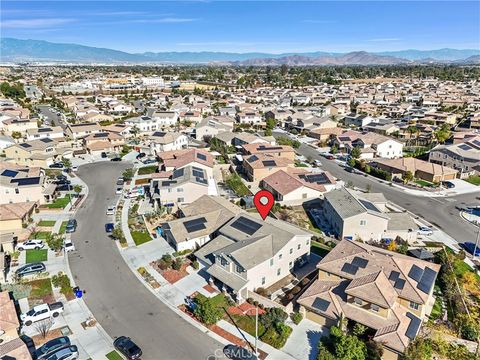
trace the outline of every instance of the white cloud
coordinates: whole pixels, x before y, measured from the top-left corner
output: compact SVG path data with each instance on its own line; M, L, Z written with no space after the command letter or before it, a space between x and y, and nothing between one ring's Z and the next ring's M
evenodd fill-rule
M17 19L5 20L1 22L1 27L6 28L44 28L61 25L69 23L76 21L76 19L48 18L43 19Z

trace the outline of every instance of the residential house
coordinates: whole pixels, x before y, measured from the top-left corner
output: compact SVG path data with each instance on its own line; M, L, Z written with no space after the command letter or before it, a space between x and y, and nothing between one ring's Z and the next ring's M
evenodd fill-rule
M377 159L370 165L386 171L392 175L392 178L402 179L407 172L411 172L414 176L416 178L435 183L439 183L443 181L451 180L456 178L458 171L442 165L429 162L412 157L407 158L391 159Z
M288 159L294 162L295 158L295 153L294 149L290 146L284 145L273 145L262 143L258 144L254 143L250 143L248 144L243 144L242 147L243 153L246 155L270 155L274 157L280 157Z
M458 171L458 176L461 178L465 178L478 172L477 170L480 165L480 135L475 138L471 138L466 142L449 145L438 145L432 149L429 154L429 161L433 163L452 168Z
M186 206L181 208L179 212L184 216L179 219L168 222L162 226L164 236L168 243L178 251L188 250L194 250L204 245L213 238L215 232L243 210L223 197L204 195Z
M39 204L45 203L46 197L50 197L45 193L44 172L40 167L26 167L18 166L5 162L0 164L0 204L31 202Z
M184 149L188 146L188 138L185 134L177 132L163 132L157 131L152 134L149 138L149 144L150 152L153 154L159 155L160 153L168 151L172 151Z
M260 183L260 187L270 191L273 195L276 202L283 205L300 205L306 201L318 198L323 198L323 194L337 187L336 180L327 172L311 172L303 169L293 168L287 168L287 171L280 170L262 179Z
M250 110L246 110L243 112L239 112L236 116L237 119L240 124L252 124L250 125L259 124L262 122L262 116L256 111Z
M37 119L27 119L12 117L7 119L0 122L0 129L7 135L11 135L15 132L16 133L25 134L26 131L32 129L38 129Z
M11 234L18 239L25 240L28 236L30 232L25 229L28 224L31 217L36 206L36 202L24 202L20 203L16 203L0 204L0 234Z
M271 154L259 154L255 155L245 156L242 163L242 169L245 174L250 181L259 181L272 174L278 171L282 170L286 171L290 167L294 168L294 160L288 159L290 158L281 157Z
M102 132L102 129L100 125L96 123L79 123L75 124L69 124L67 125L66 134L68 135L75 140L80 139L89 135Z
M440 265L435 264L404 255L368 245L360 242L343 240L322 259L318 265L318 277L297 300L302 312L307 319L328 327L335 325L342 319L348 320L350 324L360 323L375 332L372 339L383 345L384 353L381 359L397 359L399 354L403 353L410 343L419 333L422 323L427 321L435 302L433 292L435 281L440 269Z
M374 118L370 117L370 116L358 113L353 113L346 115L344 118L344 122L345 126L354 126L360 128L362 128L367 125L374 121Z
M41 138L43 139L34 140L12 145L4 150L6 155L7 160L14 162L18 165L35 166L46 168L53 163L62 159L62 157L70 158L74 155L70 142L59 142L53 139L47 138Z
M266 288L288 276L297 263L308 258L310 251L310 245L311 233L285 222L267 217L264 221L249 214L240 213L215 232L217 236L208 242L194 254L211 278L210 281L229 293L240 303L248 297L248 293L260 288Z
M38 128L30 129L26 131L26 140L29 141L37 139L45 138L58 139L62 139L66 136L65 135L62 128L58 126L54 127L42 127Z
M112 132L98 132L87 136L82 139L85 149L91 154L99 154L103 152L120 152L121 147L125 144L125 140L123 136L119 134Z
M160 170L168 172L188 166L194 166L203 170L207 173L207 178L212 178L213 174L214 157L208 152L204 150L191 148L193 149L188 149L162 152L158 155L160 162Z
M178 116L177 112L163 111L155 111L155 109L148 109L147 114L151 112L151 116L142 116L130 118L125 120L125 124L138 129L140 133L151 133L155 131L165 129L173 126L177 124Z
M234 118L224 117L211 116L203 119L195 125L195 132L194 132L196 140L203 140L207 137L216 137L220 133L232 133L233 129L233 121L230 124L230 121L226 122L222 119L229 119L233 120Z

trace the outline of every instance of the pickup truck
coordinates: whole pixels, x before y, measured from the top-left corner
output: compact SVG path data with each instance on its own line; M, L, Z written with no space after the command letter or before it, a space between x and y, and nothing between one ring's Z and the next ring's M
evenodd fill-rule
M29 310L27 313L21 314L20 319L21 317L22 323L26 326L30 326L32 323L53 317L54 318L58 317L64 310L63 302L54 302L56 303L38 305Z

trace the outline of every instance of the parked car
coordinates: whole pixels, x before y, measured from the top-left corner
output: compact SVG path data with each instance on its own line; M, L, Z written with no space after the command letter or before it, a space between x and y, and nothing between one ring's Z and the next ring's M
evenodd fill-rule
M322 166L322 162L321 164L320 160L314 160L314 165L318 166L318 167Z
M106 215L114 215L115 213L115 206L111 205L113 206L109 206L106 211Z
M60 163L56 162L58 163L54 163L50 165L49 164L49 168L55 168L62 169L64 167L62 163Z
M78 170L78 166L72 166L71 170L74 172L77 172Z
M33 323L39 321L50 318L51 317L56 318L64 311L64 307L62 302L54 302L56 303L38 305L34 307L27 312L20 315L20 318L25 326L29 326Z
M28 240L18 245L17 246L17 250L21 251L25 250L29 250L33 249L38 250L44 248L45 245L43 241L41 240L35 239L31 239L33 240Z
M443 180L442 185L445 187L449 189L455 188L455 184L449 181L444 181Z
M65 230L66 233L72 233L76 231L77 223L76 219L70 219L67 224Z
M463 248L469 253L475 256L480 256L480 246L475 247L475 243L471 242L467 242L460 244L462 248Z
M115 157L110 160L111 161L115 162L122 161L122 158L120 157Z
M71 183L71 181L65 178L66 179L58 179L52 182L55 184L58 185L70 185Z
M236 360L257 360L257 356L247 349L233 344L229 344L224 347L223 350L224 355L229 359Z
M20 277L29 276L27 275L37 274L46 271L46 267L43 263L39 262L35 263L33 263L27 264L19 268L15 271L16 276Z
M77 346L75 345L71 345L59 349L52 353L48 355L49 356L44 359L47 360L74 360L78 359L79 355Z
M101 158L107 158L107 153L106 152L102 152L101 154Z
M425 226L421 226L417 231L418 236L419 235L428 236L433 235L433 230L430 228Z
M122 186L124 185L124 181L123 177L119 177L117 180L116 185Z
M117 187L115 193L116 195L120 195L123 194L123 188L121 187Z
M117 350L121 353L129 360L139 359L140 358L142 354L142 350L128 337L124 336L121 336L116 339L115 340L113 344L116 350Z
M149 164L156 163L157 161L153 159L147 159L142 162L144 164Z
M56 191L69 191L73 190L73 186L69 184L60 184L62 185L57 185L56 187Z
M142 158L146 156L146 153L142 152L140 153L136 156L136 158L137 160Z
M129 192L124 194L124 198L126 199L131 198L135 198L141 195L138 192L134 191L129 191Z
M334 156L329 154L330 155L326 155L325 158L328 160L333 160L336 158Z
M64 251L68 253L68 252L75 251L75 247L71 239L65 239L64 242Z
M108 233L112 233L114 229L114 224L112 223L109 223L105 224L105 231Z
M56 176L57 181L63 181L68 180L67 176L62 174Z
M39 360L43 359L51 354L60 348L62 348L71 344L70 340L68 336L64 336L56 338L55 338L47 342L37 349L34 354L36 359Z

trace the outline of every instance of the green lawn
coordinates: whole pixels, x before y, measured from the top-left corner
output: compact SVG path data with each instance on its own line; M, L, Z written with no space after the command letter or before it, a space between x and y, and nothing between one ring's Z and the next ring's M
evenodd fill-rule
M113 351L105 355L107 359L112 360L123 360L122 356L116 351L114 349Z
M314 241L311 241L311 252L316 254L322 257L326 256L326 254L328 254L331 249L327 246L318 242Z
M476 175L474 175L470 176L470 177L466 179L466 181L474 185L479 186L480 186L480 176Z
M442 314L442 298L441 296L437 296L433 307L430 315L430 319L435 320L439 318Z
M64 196L66 197L58 198L53 202L49 204L46 204L45 206L50 209L61 209L65 208L70 201L70 197L68 196Z
M419 179L415 179L414 182L421 186L425 187L429 187L433 186L433 184L429 182Z
M34 233L33 238L37 239L41 239L43 240L47 239L48 236L51 235L51 232L43 231L39 232Z
M131 235L136 245L138 246L144 243L151 241L152 239L149 233L145 231L133 231L132 230Z
M52 296L53 298L53 294L51 282L50 278L46 278L46 279L35 280L27 283L25 284L32 286L32 289L30 293L29 299L32 300L41 300L45 298L45 297Z
M41 220L40 222L39 220L38 226L43 227L53 227L55 225L56 221L52 220Z
M63 221L59 229L59 234L63 234L65 233L68 222L69 221Z
M145 175L155 173L157 170L157 166L155 165L151 166L148 166L139 168L138 171L138 175Z
M295 161L295 167L308 167L308 165L298 161Z
M31 249L33 250L26 250L26 263L42 262L47 260L48 256L48 250L46 249L35 250Z

